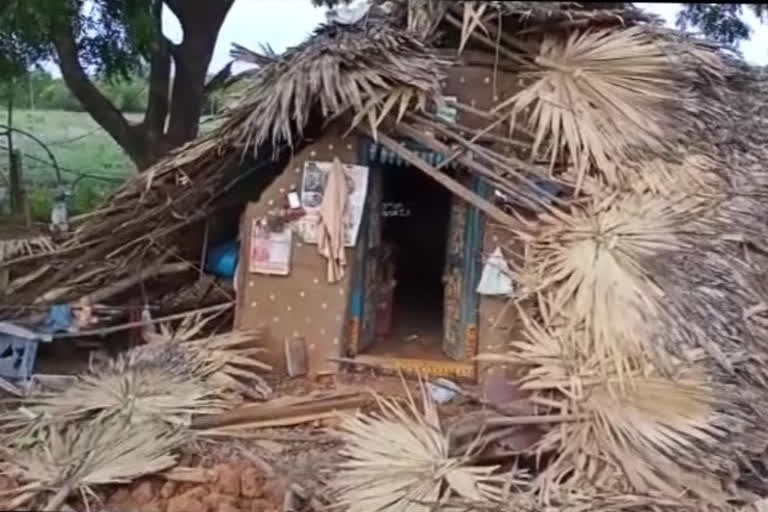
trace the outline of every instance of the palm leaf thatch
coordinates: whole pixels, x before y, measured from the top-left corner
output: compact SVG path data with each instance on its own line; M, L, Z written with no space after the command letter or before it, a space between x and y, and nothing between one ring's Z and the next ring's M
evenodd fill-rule
M649 194L630 193L619 196L613 194L605 198L598 197L583 208L575 206L568 213L555 209L539 216L537 234L527 247L528 256L519 276L525 294L536 295L543 325L573 334L573 356L596 357L607 364L608 372L628 373L648 358L654 358L658 351L650 341L658 326L664 310L664 295L648 267L648 262L666 253L685 250L689 246L681 236L681 229L688 225L692 217L706 210L707 203L698 198L657 196Z
M334 118L350 111L354 113L355 124L366 118L374 130L389 112L398 112L400 116L407 109L421 109L429 101L436 101L439 95L442 70L451 62L442 60L416 37L383 24L364 30L341 30L334 26L321 27L309 42L290 49L275 60L262 67L254 77L252 87L245 92L243 101L233 108L233 114L223 130L235 130L239 135L240 142L256 149L266 142L276 147L283 143L294 145L315 112L324 119Z
M493 502L476 502L453 500L440 510L446 512L618 512L761 512L764 502L758 500L746 505L733 505L715 506L695 499L644 495L636 493L615 492L609 489L596 490L592 489L559 489L553 493L549 504L544 507L536 494L530 490L523 492L509 493L500 500Z
M529 341L514 343L508 355L482 358L516 364L529 369L521 382L521 388L531 393L530 400L539 406L538 413L573 418L549 430L532 450L538 454L555 454L553 460L534 478L534 487L542 500L549 503L555 491L564 487L571 489L600 488L668 497L688 495L707 503L722 505L728 500L720 485L720 477L733 482L738 478L737 445L733 443L734 436L744 430L747 422L731 399L738 394L735 390L712 381L703 369L677 361L672 376L664 376L652 369L637 371L627 383L616 374L607 377L601 373L598 358L577 363L569 355L574 342L554 336L545 339L538 332L529 334ZM535 329L528 318L528 332Z
M0 451L7 462L4 473L24 484L10 493L10 500L6 503L11 509L26 508L40 500L40 494L48 495L45 507L37 509L57 510L70 493L78 492L87 501L87 496L95 496L92 487L103 484L127 483L141 476L159 472L175 465L178 459L170 452L182 445L187 439L184 434L160 424L146 424L138 425L113 417L108 419L64 426L51 426L46 428L43 435L33 445L16 448L5 446Z
M176 328L164 322L158 325L158 332L154 332L150 329L145 331L143 335L150 344L139 349L151 354L164 347L175 345L171 350L182 350L194 355L204 362L204 369L200 370L203 378L221 390L234 392L251 399L265 399L271 394L272 390L260 373L271 371L272 367L257 359L265 350L255 345L262 339L263 332L257 331L233 331L220 334L208 335L202 334L205 327L218 316L215 314L206 316L196 313L185 317Z
M610 185L621 185L624 181L619 164L630 156L631 148L659 153L669 150L667 143L675 133L670 126L685 99L680 75L661 43L653 40L640 26L624 30L574 31L565 39L555 34L543 36L536 55L530 56L536 70L521 75L532 83L493 109L498 112L508 112L513 119L527 111L524 122L536 135L531 151L534 158L546 156L553 166L563 158L568 158L578 170L577 189L583 176L592 165Z
M71 385L61 391L55 392L42 391L25 397L18 408L0 417L3 427L14 443L26 443L47 425L74 424L98 418L117 417L128 423L142 424L157 421L173 425L189 425L193 414L211 414L221 412L229 408L231 403L221 398L219 388L204 380L203 359L194 360L189 351L179 351L176 345L169 345L151 355L135 351L121 355L104 366L77 377Z
M434 403L422 384L420 392L424 410L420 410L408 388L405 407L395 400L376 395L380 413L366 414L360 413L353 417L347 417L337 429L344 444L340 454L344 459L334 467L335 477L329 486L341 505L351 512L408 511L428 511L435 504L451 496L481 501L487 499L500 489L502 480L493 475L496 467L472 466L473 450L457 456L451 453L450 438L443 429Z

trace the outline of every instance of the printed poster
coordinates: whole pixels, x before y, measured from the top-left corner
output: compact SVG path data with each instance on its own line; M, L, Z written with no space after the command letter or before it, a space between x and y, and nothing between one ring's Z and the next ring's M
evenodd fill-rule
M271 232L267 226L262 225L259 219L254 219L252 225L249 264L249 272L254 273L277 275L288 275L290 271L290 263L292 239L292 230L287 228L280 232Z
M319 211L322 202L328 174L334 162L321 162L309 161L305 163L301 187L301 204L306 214L296 223L296 228L300 236L305 243L312 244L318 244L318 228L320 217ZM368 184L368 167L364 166L342 164L346 177L347 187L349 194L345 216L344 234L346 247L354 247L359 233L365 202Z

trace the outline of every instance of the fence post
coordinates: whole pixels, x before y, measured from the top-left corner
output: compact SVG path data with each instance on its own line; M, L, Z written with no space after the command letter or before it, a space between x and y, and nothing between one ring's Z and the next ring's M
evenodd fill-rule
M19 150L13 150L10 154L9 187L9 195L11 211L11 215L23 215L25 212L23 184L22 158Z

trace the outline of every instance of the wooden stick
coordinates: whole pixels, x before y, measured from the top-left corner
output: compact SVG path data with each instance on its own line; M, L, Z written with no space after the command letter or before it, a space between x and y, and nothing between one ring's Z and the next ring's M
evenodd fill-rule
M488 133L506 120L504 117L500 117L475 134L468 142L472 144L476 143L482 136ZM465 147L456 151L436 167L438 170L447 166L457 158L461 156L471 149L469 145L465 145Z
M17 387L10 382L0 377L0 390L3 390L16 397L24 396L22 390Z
M257 429L281 427L293 426L314 421L334 418L338 417L338 411L324 412L304 415L294 416L285 418L244 423L240 423L223 427L200 431L198 434L220 437L237 437L248 438L250 434L240 431L248 429ZM353 409L356 407L349 407L343 409Z
M379 132L376 138L367 126L361 125L357 128L369 136L378 140L391 151L397 154L410 164L416 167L447 188L456 195L484 212L488 216L505 225L519 227L518 221L490 202L463 186L455 180L430 165L415 154L384 134Z
M162 275L180 273L188 270L192 267L187 263L181 263L161 264L167 257L167 255L152 265L144 269L132 276L121 280L82 297L80 300L90 304L98 303L104 300L128 289L142 281L152 277L156 277Z
M200 416L193 418L192 428L199 429L210 429L219 427L239 424L281 420L292 418L299 418L311 415L331 413L338 410L356 408L361 407L371 402L372 396L359 394L351 397L329 399L306 404L291 406L271 406L264 404L244 407L220 414Z
M82 331L75 333L62 333L53 335L54 339L73 338L91 336L99 336L121 331L155 324L167 321L183 318L193 314L203 314L211 312L223 310L233 306L235 301L225 303L194 310L188 311L146 321L138 321L105 328Z
M202 281L204 274L204 268L206 264L208 244L210 223L210 218L205 220L204 235L201 252L198 281Z

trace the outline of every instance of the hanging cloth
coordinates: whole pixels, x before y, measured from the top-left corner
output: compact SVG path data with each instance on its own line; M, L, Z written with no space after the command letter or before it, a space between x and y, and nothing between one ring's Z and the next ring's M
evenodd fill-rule
M512 281L510 275L510 270L507 262L504 257L500 248L497 246L488 259L483 268L481 277L476 291L480 294L485 295L509 295L512 291Z
M345 171L339 159L335 158L328 175L321 205L319 211L320 216L319 223L320 234L318 244L318 252L328 260L327 271L327 278L329 283L334 283L338 281L344 276L345 258L344 222L348 199L348 194Z

